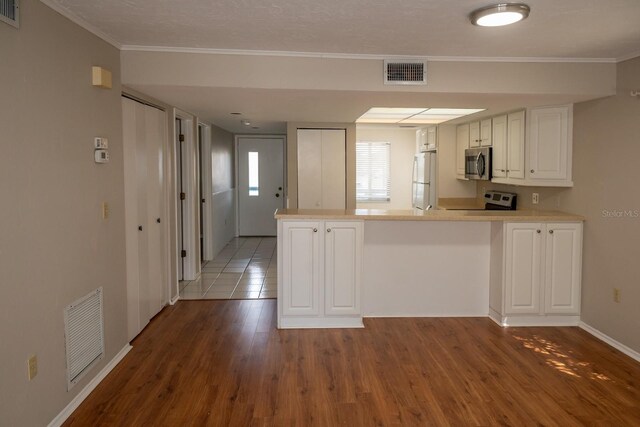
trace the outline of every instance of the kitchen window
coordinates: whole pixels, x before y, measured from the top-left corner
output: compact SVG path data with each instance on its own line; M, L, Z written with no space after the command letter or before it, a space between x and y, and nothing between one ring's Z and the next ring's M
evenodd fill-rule
M356 202L390 202L390 142L372 142L360 141L356 143Z

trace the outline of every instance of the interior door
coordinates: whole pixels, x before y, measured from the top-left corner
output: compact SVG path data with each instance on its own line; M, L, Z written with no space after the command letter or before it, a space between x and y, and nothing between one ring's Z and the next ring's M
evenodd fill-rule
M275 236L277 232L277 225L274 215L275 210L284 207L284 139L280 138L240 137L238 141L238 179L239 235L244 236Z
M182 127L182 121L180 118L176 118L175 122L176 160L177 168L176 175L177 181L176 185L177 189L177 230L178 234L177 245L177 254L178 260L177 264L178 268L178 280L184 280L184 261L185 257L183 256L184 250L184 206L185 200L183 196L184 194L184 175L183 159L185 158L184 153L184 139Z
M346 201L346 131L342 129L324 129L321 131L322 139L322 170L321 174L322 190L322 198L321 205L323 209L345 209Z

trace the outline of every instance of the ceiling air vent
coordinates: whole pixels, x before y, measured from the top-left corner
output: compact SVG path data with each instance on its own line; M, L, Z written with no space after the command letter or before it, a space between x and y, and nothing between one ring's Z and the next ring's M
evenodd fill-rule
M17 28L19 27L19 9L18 0L0 0L0 20L9 24Z
M393 85L426 85L426 61L418 60L384 60L384 84Z

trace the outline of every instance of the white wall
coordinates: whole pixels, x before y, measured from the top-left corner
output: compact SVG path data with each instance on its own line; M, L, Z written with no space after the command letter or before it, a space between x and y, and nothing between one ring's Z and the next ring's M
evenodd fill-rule
M356 208L373 209L412 209L412 192L411 194L413 160L416 149L416 129L387 128L370 128L357 126L356 131L356 140L370 142L390 142L390 167L391 189L391 201L387 203L376 203L360 202L356 204Z
M456 174L456 125L438 125L438 198L476 198L476 181L466 181L457 179Z
M21 1L21 25L19 30L0 22L0 130L0 280L2 291L0 302L0 426L46 426L127 343L123 152L120 73L120 52L38 1ZM67 392L63 310L69 304L100 286L104 289L105 356L71 391ZM91 68L94 64L104 67L113 72L113 90L91 87ZM94 161L93 139L96 135L109 138L110 163L97 165ZM38 375L30 382L27 378L27 358L34 353L38 358ZM111 214L107 220L102 219L101 202L109 202Z
M236 225L236 195L234 170L235 160L234 138L232 134L216 126L211 126L211 136L212 196L213 252L214 258L235 235Z

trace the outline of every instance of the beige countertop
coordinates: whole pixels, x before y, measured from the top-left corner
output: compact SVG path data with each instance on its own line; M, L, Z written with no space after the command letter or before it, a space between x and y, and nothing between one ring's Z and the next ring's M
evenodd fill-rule
M439 198L437 204L438 209L455 210L484 210L485 204L484 200L480 200L476 198Z
M451 210L441 209L425 211L417 210L390 210L368 209L335 210L315 209L278 209L275 213L275 219L320 219L349 220L347 219L382 221L497 221L532 222L566 222L585 221L583 216L557 211L526 210L506 211L462 210Z

